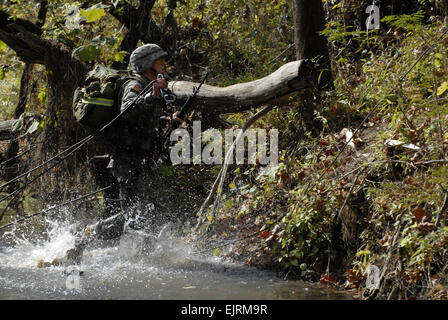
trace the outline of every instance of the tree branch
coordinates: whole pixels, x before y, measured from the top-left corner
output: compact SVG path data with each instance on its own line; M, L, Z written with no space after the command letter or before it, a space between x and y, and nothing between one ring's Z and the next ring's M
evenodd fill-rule
M3 11L0 10L0 39L13 49L22 60L28 63L34 63L43 64L43 57L46 51L46 45L45 40L41 39L42 29L38 26L28 21L18 18L14 20L12 16ZM41 15L46 11L41 11Z
M197 108L206 113L219 114L242 112L252 108L267 104L281 104L287 102L289 98L303 90L314 88L315 84L309 76L312 72L314 64L306 59L299 61L295 61L285 64L273 73L263 78L254 81L232 85L225 87L218 87L204 84L198 93L195 101ZM176 95L178 104L183 104L193 92L193 87L197 86L197 83L182 81L172 81L168 83L169 89Z
M37 35L41 35L43 31L40 27L33 23L29 21L18 18L15 19L10 15L2 10L0 10L0 30L2 30L6 32L10 32L10 30L8 30L8 26L12 23L19 25L26 29L28 31Z

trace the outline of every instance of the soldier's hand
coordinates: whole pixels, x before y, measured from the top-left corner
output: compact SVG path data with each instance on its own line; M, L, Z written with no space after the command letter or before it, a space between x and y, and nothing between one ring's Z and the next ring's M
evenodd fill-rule
M179 111L175 112L172 116L172 120L180 123L180 124L184 123L184 120L178 117L178 114L181 112Z
M165 78L158 78L153 84L153 89L152 94L153 98L156 98L160 96L160 89L166 89L167 87L167 82Z

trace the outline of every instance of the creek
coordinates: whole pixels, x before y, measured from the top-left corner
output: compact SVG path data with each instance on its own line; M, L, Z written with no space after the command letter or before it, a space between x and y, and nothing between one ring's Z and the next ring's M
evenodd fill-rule
M151 299L220 300L233 299L251 300L286 299L290 300L319 299L353 299L351 294L336 291L330 287L321 284L298 281L284 280L273 272L261 270L211 255L197 254L193 246L172 235L169 227L165 228L155 236L152 245L148 247L141 233L135 232L125 233L120 240L92 244L86 248L81 265L68 268L58 264L45 267L45 263L64 256L65 252L73 246L74 240L68 223L49 221L51 226L44 238L38 241L31 241L25 236L18 236L12 232L6 232L0 236L0 299L53 299L57 300L66 299Z

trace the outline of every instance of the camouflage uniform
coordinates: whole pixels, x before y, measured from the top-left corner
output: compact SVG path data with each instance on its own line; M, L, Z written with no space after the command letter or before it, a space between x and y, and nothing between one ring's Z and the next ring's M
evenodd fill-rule
M140 98L137 103L120 118L116 126L108 133L111 152L111 159L109 166L113 175L117 179L120 188L121 212L114 217L98 222L97 232L102 239L117 237L121 235L125 223L134 229L140 229L146 224L155 203L154 190L151 190L151 185L154 178L154 159L157 154L156 150L163 142L161 133L159 129L160 118L164 115L165 103L160 96L155 99L151 97L146 99ZM121 111L125 110L130 106L140 93L151 81L145 76L140 76L141 81L131 80L124 85L120 93L121 102Z
M108 128L104 135L111 154L111 160L108 167L119 184L121 212L105 219L101 219L98 223L87 227L81 237L75 240L75 247L67 252L67 264L79 263L84 249L92 238L110 239L119 237L127 227L134 229L140 229L150 225L151 216L157 204L155 191L157 187L152 186L155 180L154 169L154 161L157 155L157 147L162 145L161 134L159 130L160 118L164 113L166 107L165 102L161 96L155 99L150 95L145 98L140 97L132 107L128 109L143 89L152 81L145 75L145 70L151 69L155 60L167 55L160 47L154 44L147 44L136 49L131 55L130 60L134 74L139 80L130 80L124 84L119 93L119 99L121 103L121 111L128 110L120 117L115 125Z

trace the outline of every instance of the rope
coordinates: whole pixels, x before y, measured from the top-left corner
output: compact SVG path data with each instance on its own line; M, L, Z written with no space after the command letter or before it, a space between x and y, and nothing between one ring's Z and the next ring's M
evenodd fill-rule
M30 215L25 216L7 224L0 227L0 231L1 230L17 223L22 221L27 220L38 215L43 214L45 215L47 212L58 209L67 205L78 202L84 199L113 187L113 185L110 185L110 186L103 188L100 189L82 196L72 200L67 201L61 204L42 210Z
M134 107L138 100L152 89L151 87L155 80L153 80L143 89L129 106L108 123L105 125L96 133L88 136L69 147L57 155L46 161L40 165L18 176L4 184L0 186L0 190L13 183L17 181L21 178L41 168L52 161L57 160L54 164L42 172L31 180L26 182L23 186L1 199L0 202L13 197L9 203L5 207L2 212L0 216L0 221L2 220L7 209L11 203L14 198L30 184L35 181L41 176L49 171L60 163L69 156L78 150L86 144L91 140L108 128L120 118L123 114L127 112ZM65 154L67 154L63 157L60 157Z

